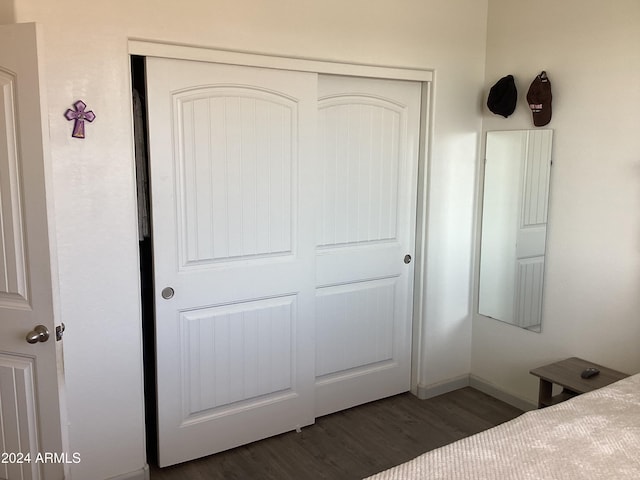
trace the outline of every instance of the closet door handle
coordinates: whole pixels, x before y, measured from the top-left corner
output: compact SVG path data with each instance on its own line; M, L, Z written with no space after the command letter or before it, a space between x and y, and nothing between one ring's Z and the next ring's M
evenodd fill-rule
M162 290L161 294L162 298L167 299L167 300L172 298L174 296L175 292L173 288L171 287L166 287Z
M411 255L407 254L404 258L404 262L405 264L409 264L412 260L412 259Z

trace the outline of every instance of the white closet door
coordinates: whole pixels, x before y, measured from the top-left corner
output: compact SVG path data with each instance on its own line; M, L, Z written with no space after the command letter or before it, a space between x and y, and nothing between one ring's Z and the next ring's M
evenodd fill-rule
M315 184L313 140L317 113L317 74L153 58L148 58L147 64L155 277L159 443L159 463L164 466L214 453L312 423L314 419L313 396L313 332L315 260Z
M319 80L319 177L321 206L317 216L316 337L316 417L409 390L410 385L411 333L414 262L405 263L405 255L414 256L421 85L419 83L320 75Z

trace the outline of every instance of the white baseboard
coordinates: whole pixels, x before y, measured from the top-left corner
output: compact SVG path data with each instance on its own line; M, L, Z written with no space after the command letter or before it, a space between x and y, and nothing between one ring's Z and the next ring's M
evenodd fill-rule
M493 384L472 374L468 377L470 381L469 385L474 388L486 394L511 405L524 411L528 411L537 409L537 405L525 399L507 392Z
M427 399L469 386L474 388L488 395L511 405L524 411L534 410L537 409L537 405L525 399L507 392L499 387L477 376L470 374L466 374L441 382L428 385L418 385L416 395L421 399Z
M150 473L148 465L145 465L142 469L132 472L126 474L120 475L114 477L110 477L110 478L106 480L150 480Z
M468 373L455 378L429 385L422 385L418 384L417 389L417 397L423 400L447 393L470 385Z

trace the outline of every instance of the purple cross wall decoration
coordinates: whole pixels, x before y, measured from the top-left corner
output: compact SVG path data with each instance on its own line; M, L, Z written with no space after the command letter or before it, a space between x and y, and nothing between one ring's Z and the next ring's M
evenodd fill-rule
M75 110L69 109L63 114L68 121L75 120L72 136L76 138L85 138L85 121L92 122L96 117L93 111L85 111L87 105L81 100L79 100L73 104Z

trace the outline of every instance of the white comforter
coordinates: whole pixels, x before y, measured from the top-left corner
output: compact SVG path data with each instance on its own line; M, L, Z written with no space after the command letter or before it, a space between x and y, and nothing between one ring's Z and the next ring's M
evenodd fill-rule
M424 454L411 461L370 477L369 480L434 480L438 479L459 480L469 479L496 480L508 479L539 480L545 479L576 480L604 479L609 480L640 479L640 373L595 391L577 397L555 406L527 413L504 424Z

